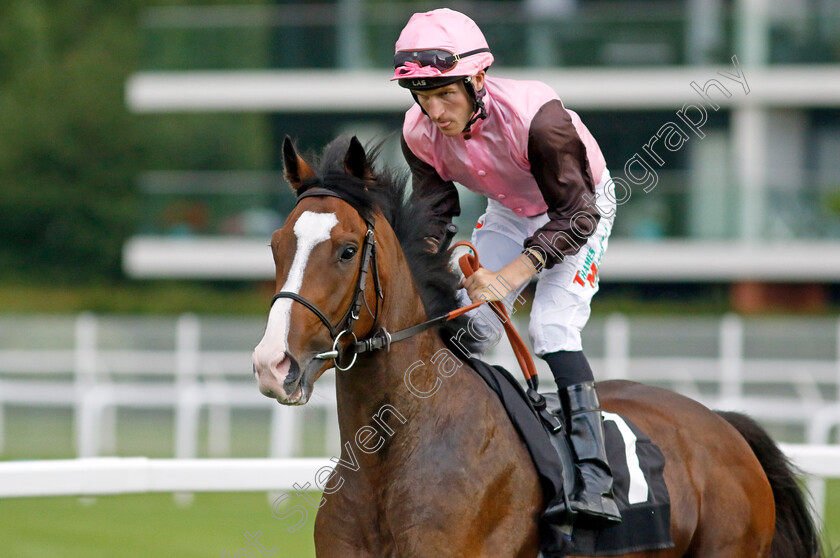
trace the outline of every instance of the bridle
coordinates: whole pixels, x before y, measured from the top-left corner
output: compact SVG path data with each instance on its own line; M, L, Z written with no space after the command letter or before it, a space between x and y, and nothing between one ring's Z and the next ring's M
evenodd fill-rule
M312 302L296 293L288 291L277 292L272 299L272 306L277 299L288 298L301 304L315 314L328 330L333 343L331 350L316 354L314 359L333 360L335 368L340 371L348 371L354 365L359 354L384 349L389 351L391 343L403 340L440 324L465 312L480 304L474 304L393 333L382 327L364 339L358 340L351 328L359 318L362 305L368 306L365 295L368 274L372 271L376 299L375 310L372 312L368 309L374 319L374 325L371 330L375 330L381 301L384 297L379 276L376 255L376 243L374 235L375 219L362 216L367 227L360 260L359 276L353 299L347 311L334 327L325 314ZM307 197L334 197L346 202L351 203L338 193L323 187L313 187L298 195L297 203ZM345 366L341 364L342 349L340 343L341 338L346 335L352 336L352 341L344 351L352 353L352 360Z
M333 360L335 368L340 371L348 371L354 365L359 354L385 349L389 350L392 343L406 339L461 315L483 304L483 302L474 303L393 333L382 327L376 329L380 304L384 297L379 276L376 257L376 244L374 236L375 219L362 216L367 226L360 264L359 278L351 304L337 325L333 326L327 317L315 304L296 293L288 291L281 291L275 294L272 300L272 306L277 299L288 298L301 304L312 312L324 324L333 340L332 350L315 354L315 359ZM372 272L376 299L375 311L370 312L374 319L373 333L360 341L352 331L352 327L359 316L362 305L366 305L365 292L369 268ZM300 194L296 203L307 197L317 196L338 198L352 206L349 201L338 193L323 187L313 187ZM352 336L352 341L344 351L352 353L352 359L346 366L341 363L342 349L339 341L346 335Z
M324 360L334 360L334 367L341 371L349 370L355 363L357 355L365 350L354 350L351 362L345 366L340 365L340 339L346 335L352 336L353 340L350 346L355 348L359 343L352 329L355 322L359 319L362 306L367 304L365 293L369 268L372 270L376 298L375 311L371 312L375 325L378 317L380 302L384 297L383 295L376 262L376 244L374 236L375 221L372 216L368 219L363 216L367 229L364 239L360 261L359 275L353 299L346 312L336 325L332 325L326 315L312 302L296 293L288 291L277 292L272 299L272 306L277 299L284 298L289 298L301 304L315 314L327 329L333 342L332 350L317 354L314 358ZM325 188L316 187L306 190L298 196L297 203L307 197L335 197L343 200L342 196L337 193ZM384 334L389 335L383 328Z
M371 332L376 329L380 304L384 297L379 276L376 258L376 244L374 236L375 221L372 216L368 219L362 215L367 227L361 257L358 280L351 305L335 327L315 304L296 293L282 290L273 296L272 305L278 298L288 298L301 304L315 314L328 330L333 341L332 349L315 355L314 359L333 360L335 369L346 372L354 365L359 354L384 349L389 350L392 343L406 339L470 311L485 303L480 301L454 310L421 323L392 333L382 326L360 342L351 330L358 317L364 303L374 320ZM507 332L527 382L535 395L538 385L538 376L532 359L524 342L513 327L501 302L491 302L495 312L502 318L503 326ZM300 194L296 203L309 196L334 197L353 205L338 193L323 187L313 187ZM376 300L375 311L371 312L365 297L367 278L370 272L368 268L372 271ZM467 277L479 266L477 254L472 246L473 256L460 259L461 269ZM352 359L345 367L341 363L342 349L339 341L346 335L351 335L353 340L344 351L352 352ZM442 246L447 245L454 232L450 231Z

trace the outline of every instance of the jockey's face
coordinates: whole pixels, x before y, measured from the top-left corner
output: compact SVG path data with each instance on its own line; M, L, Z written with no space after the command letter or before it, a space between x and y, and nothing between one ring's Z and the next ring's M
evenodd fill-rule
M456 82L443 87L427 90L413 90L419 103L429 117L444 135L452 137L462 133L473 113L473 102L462 82ZM484 80L484 71L472 77L474 88L479 91L483 88Z

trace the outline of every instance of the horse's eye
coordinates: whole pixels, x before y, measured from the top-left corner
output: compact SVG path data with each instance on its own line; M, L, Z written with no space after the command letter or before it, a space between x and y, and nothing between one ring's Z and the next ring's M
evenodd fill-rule
M357 252L357 248L351 246L344 248L339 258L343 262L351 261Z

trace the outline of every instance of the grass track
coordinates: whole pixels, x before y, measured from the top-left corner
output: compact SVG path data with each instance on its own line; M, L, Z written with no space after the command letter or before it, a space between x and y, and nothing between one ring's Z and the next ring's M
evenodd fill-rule
M282 521L273 517L266 493L229 493L225 494L196 494L192 504L185 507L178 505L171 494L126 495L92 499L64 498L11 499L0 502L0 556L11 558L131 558L164 557L168 558L219 557L224 551L232 558L241 549L249 549L255 558L264 555L256 547L249 546L244 534L262 532L257 541L264 546L267 555L275 548L274 556L297 558L314 556L312 537L314 513L300 530L290 535L284 529L293 524L292 519Z
M285 558L314 558L313 536L314 512L300 530L291 534L285 530L292 525L292 519L280 520L272 516L268 497L263 493L233 493L229 494L197 494L192 504L187 507L177 506L172 495L164 494L116 496L92 499L63 498L13 499L0 502L0 556L12 558L136 558L153 556L171 558L220 557L224 551L231 558L241 549L249 549L254 557L269 555ZM827 519L829 537L835 549L840 545L840 505L831 506ZM829 501L840 502L840 480L829 484ZM245 533L256 536L258 531L262 533L258 540L267 552L262 553L256 548L247 544ZM303 499L292 498L287 504L304 504ZM238 558L250 556L242 552Z
M272 514L268 496L264 493L195 494L193 503L186 507L178 505L171 494L111 496L92 499L66 498L0 499L0 558L117 558L154 557L171 558L220 557L239 558L268 556L276 546L275 558L314 558L313 533L315 511L301 498L291 497L286 506L300 504L312 511L300 531L291 534L286 531L297 518L277 519ZM6 414L4 459L52 459L73 457L71 413L63 410L33 410L9 408ZM135 412L120 413L117 455L146 455L152 457L171 457L172 414ZM266 455L268 413L241 413L234 417L232 453L236 458ZM840 480L833 480L828 485L826 519L826 547L838 549L835 555L840 558ZM307 436L304 450L307 455L323 455L323 445L313 436ZM256 535L259 530L264 553L246 543L245 532ZM251 554L238 553L240 549L250 550Z

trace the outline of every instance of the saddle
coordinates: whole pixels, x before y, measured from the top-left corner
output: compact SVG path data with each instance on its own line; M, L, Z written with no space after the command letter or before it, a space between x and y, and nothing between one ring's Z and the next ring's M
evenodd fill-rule
M543 519L540 524L541 558L561 558L567 556L606 556L674 547L670 532L670 501L663 475L665 459L661 451L642 430L625 417L613 413L603 412L607 455L612 470L614 496L622 517L621 523L598 527L581 522L575 523L569 518L563 523L550 523ZM506 369L472 358L468 363L498 396L531 456L539 476L546 502L573 493L576 479L572 452L566 439L565 422L557 393L540 394L530 389L526 392Z
M641 430L624 417L610 413L604 413L605 446L613 477L614 497L622 517L621 523L595 527L571 518L559 519L560 523L550 522L543 517L540 523L541 558L562 558L566 556L606 556L674 547L670 532L670 502L663 475L665 460L662 453ZM576 478L572 452L565 432L566 428L559 397L556 393L538 394L538 374L528 348L513 326L502 303L494 300L490 305L501 320L528 386L527 393L507 370L499 366L493 366L474 358L469 359L470 365L497 395L529 451L539 476L546 503L574 493ZM456 261L466 278L480 267L477 250L468 242L458 242L452 247L465 246L470 250ZM446 249L454 233L449 230L440 250ZM481 303L475 303L458 311L467 311ZM565 509L571 509L567 499Z

